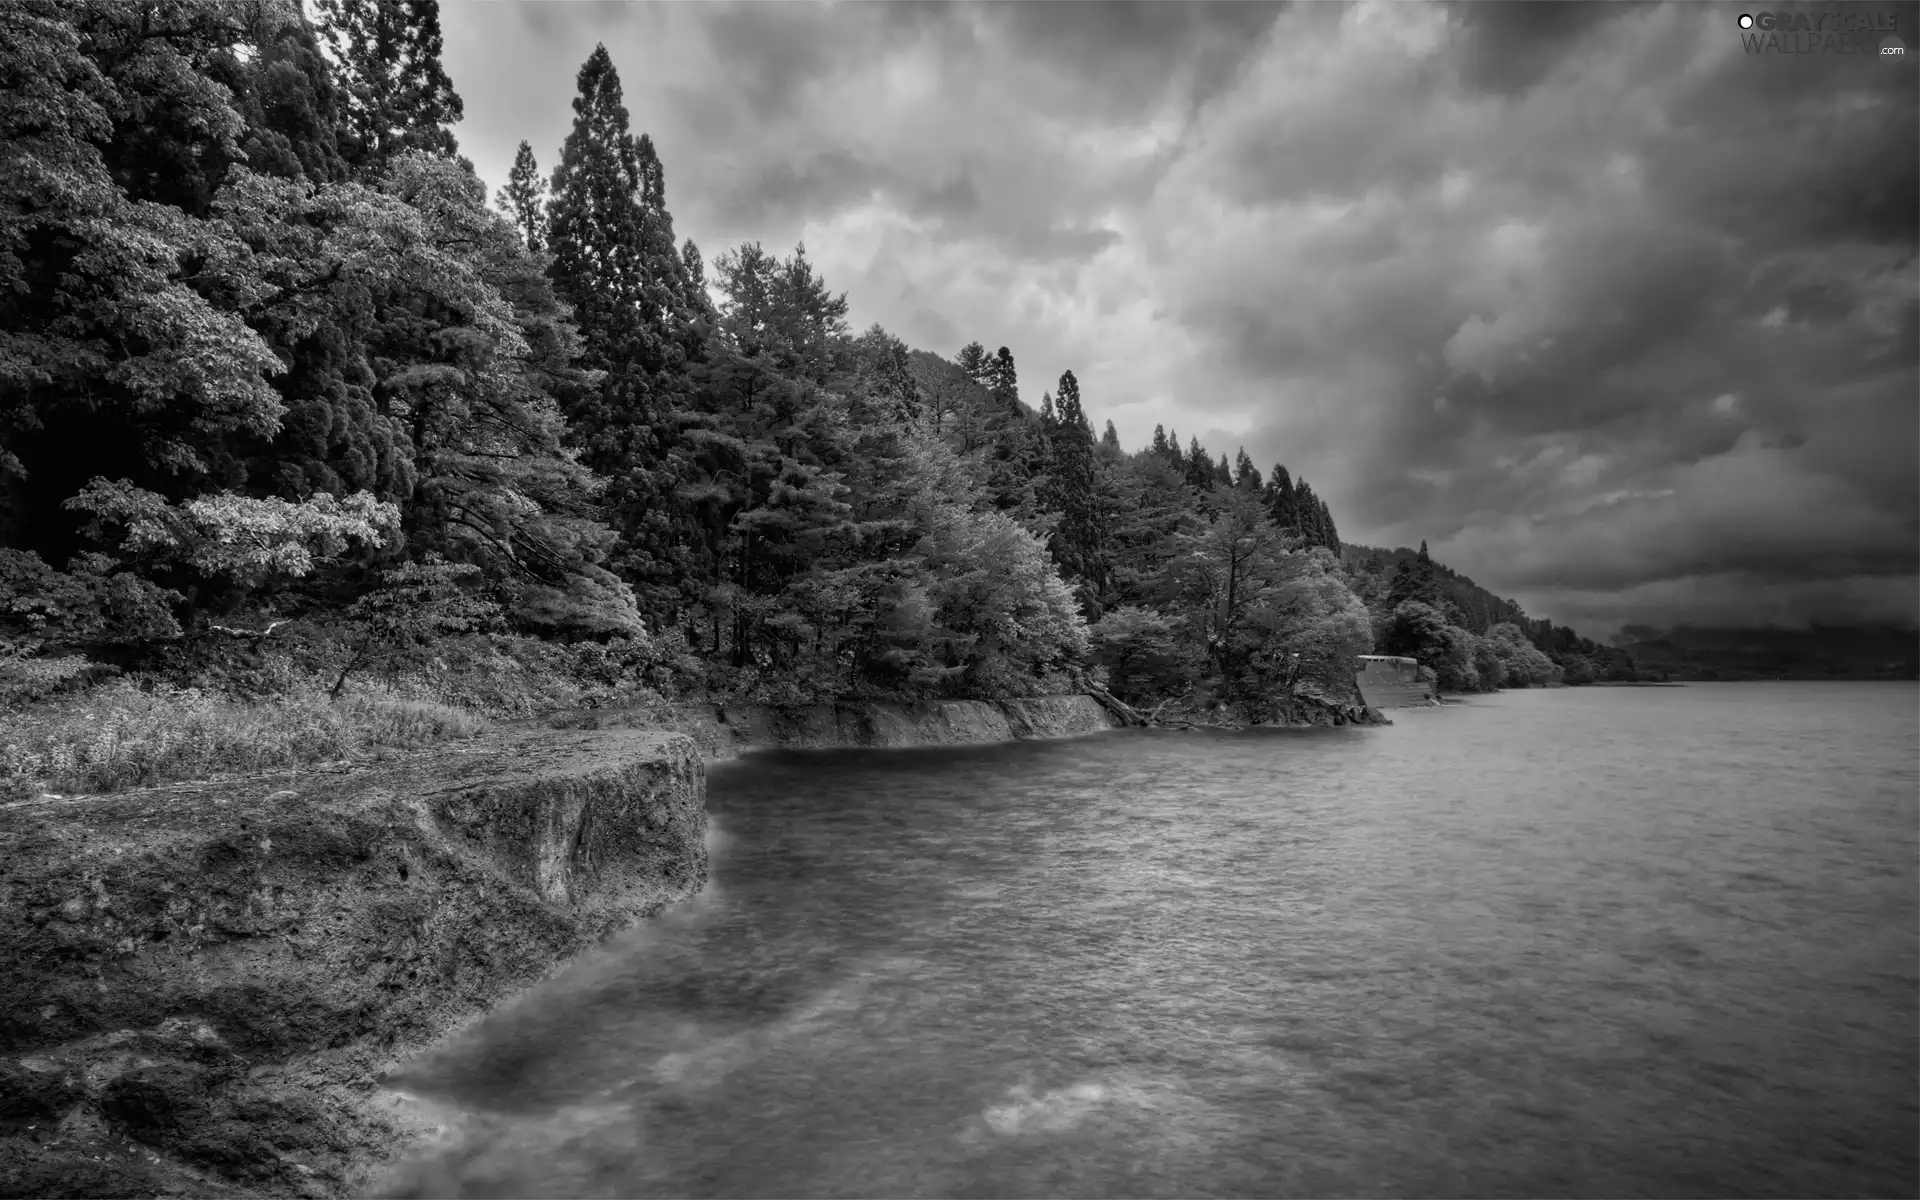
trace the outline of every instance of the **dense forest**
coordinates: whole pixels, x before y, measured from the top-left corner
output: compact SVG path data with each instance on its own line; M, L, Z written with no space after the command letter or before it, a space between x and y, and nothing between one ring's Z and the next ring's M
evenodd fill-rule
M1558 680L1570 684L1634 681L1642 677L1634 658L1620 648L1597 644L1547 620L1529 618L1515 601L1500 598L1429 557L1424 541L1418 550L1346 546L1343 553L1357 592L1367 601L1388 652L1411 654L1434 666L1447 690L1468 691ZM1499 648L1481 645L1491 641L1516 648L1531 646L1549 665L1533 655L1507 656L1501 666L1487 670L1488 656ZM1412 618L1394 616L1408 602L1421 606ZM1433 634L1418 633L1443 627L1453 632Z
M851 331L847 307L797 247L784 257L750 242L709 258L675 233L663 163L624 105L617 69L603 46L579 68L572 129L547 172L524 142L505 186L491 198L453 137L463 107L442 66L434 0L318 0L311 21L293 0L0 5L0 671L18 687L52 688L108 670L164 670L233 644L289 646L340 693L358 673L444 654L457 643L546 647L582 669L646 677L660 692L797 704L831 696L1007 696L1104 684L1125 701L1227 703L1253 719L1350 685L1353 656L1373 650L1419 656L1454 691L1632 677L1632 660L1523 613L1417 552L1343 547L1328 507L1303 477L1160 430L1134 451L1094 420L1071 370L1025 400L1011 349L972 343L949 359L910 348L880 327Z
M1631 656L1645 678L1710 681L1862 679L1920 679L1920 638L1913 629L1894 626L1733 629L1684 627L1663 631L1646 626L1628 625L1621 632L1622 649Z

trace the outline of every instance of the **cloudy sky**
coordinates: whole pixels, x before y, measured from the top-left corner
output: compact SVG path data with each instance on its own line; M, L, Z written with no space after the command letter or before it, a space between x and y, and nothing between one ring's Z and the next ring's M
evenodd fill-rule
M1430 546L1436 557L1529 609L1603 638L1627 621L1657 625L1915 619L1920 565L1920 62L1915 5L1796 5L1810 14L1893 13L1909 56L1748 54L1735 21L1744 7L1719 3L1219 6L470 3L444 4L445 63L466 105L460 145L496 187L524 138L548 171L570 126L576 70L598 41L613 53L635 126L659 146L677 229L711 256L746 239L784 250L801 241L831 286L848 292L856 328L878 320L912 345L950 356L969 340L1012 347L1030 402L1071 367L1096 425L1110 418L1130 449L1160 424L1308 477L1351 542Z

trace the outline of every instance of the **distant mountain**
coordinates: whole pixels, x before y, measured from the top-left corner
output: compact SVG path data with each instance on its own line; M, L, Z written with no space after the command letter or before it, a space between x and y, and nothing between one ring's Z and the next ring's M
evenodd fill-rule
M1687 681L1786 679L1920 679L1920 631L1889 626L1865 627L1814 626L1807 629L1682 627L1663 632L1630 624L1616 641L1632 657L1645 677Z

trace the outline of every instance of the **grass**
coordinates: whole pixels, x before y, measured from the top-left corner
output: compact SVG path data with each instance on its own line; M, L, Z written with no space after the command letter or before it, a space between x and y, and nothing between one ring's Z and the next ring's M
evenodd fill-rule
M576 707L658 702L674 675L643 652L591 644L563 646L521 636L442 638L424 658L356 674L337 701L328 697L343 660L338 646L323 641L275 645L254 653L219 654L218 643L164 673L110 678L103 683L84 659L0 659L0 800L109 792L160 784L352 760L477 736L497 722Z
M332 702L318 688L260 700L237 700L191 688L143 687L121 679L80 694L0 713L0 798L27 798L41 793L92 794L229 774L240 774L358 758L385 749L412 749L479 735L489 723L467 710L428 700L354 693Z

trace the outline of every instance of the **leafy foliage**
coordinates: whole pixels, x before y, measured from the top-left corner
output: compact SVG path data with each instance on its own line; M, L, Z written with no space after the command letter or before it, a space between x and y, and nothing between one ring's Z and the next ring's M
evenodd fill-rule
M275 498L255 499L224 492L171 505L161 496L120 481L94 480L67 504L94 515L97 540L108 541L107 527L119 527L121 552L154 570L184 569L210 580L226 580L246 589L259 588L277 578L302 578L318 563L339 556L354 544L379 548L398 531L398 509L362 491L341 499L322 494L297 504Z

